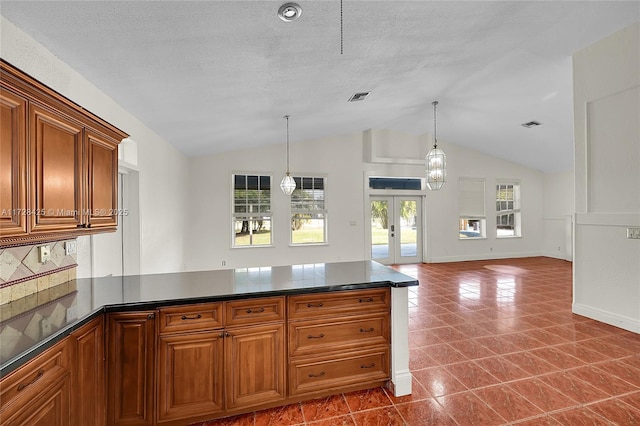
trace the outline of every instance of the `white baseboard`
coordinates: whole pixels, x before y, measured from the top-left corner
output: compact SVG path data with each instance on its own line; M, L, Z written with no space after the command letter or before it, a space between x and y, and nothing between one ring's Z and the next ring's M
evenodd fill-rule
M636 319L623 316L584 305L574 303L572 306L572 312L595 320L627 330L636 333L640 334L640 319Z
M542 252L529 252L507 253L497 253L491 252L486 254L473 254L465 255L445 256L433 257L428 263L437 263L458 262L463 261L486 260L517 258L519 258L546 256L546 254Z
M543 256L551 258L559 259L561 260L572 261L572 258L567 257L566 255L551 251L546 251L541 255Z
M404 370L396 373L392 379L389 387L393 394L397 397L408 395L412 394L412 375L410 370Z

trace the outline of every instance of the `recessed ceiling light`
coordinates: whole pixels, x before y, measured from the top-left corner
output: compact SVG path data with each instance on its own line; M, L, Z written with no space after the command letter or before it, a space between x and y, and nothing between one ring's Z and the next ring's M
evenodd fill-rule
M537 121L529 121L531 122L523 123L522 125L523 127L530 128L535 127L541 125L541 123Z
M287 22L291 22L297 19L301 16L302 10L300 6L297 3L289 2L280 6L278 10L278 15L283 21Z
M371 92L357 92L359 93L355 93L349 98L348 102L352 102L361 101L365 99Z

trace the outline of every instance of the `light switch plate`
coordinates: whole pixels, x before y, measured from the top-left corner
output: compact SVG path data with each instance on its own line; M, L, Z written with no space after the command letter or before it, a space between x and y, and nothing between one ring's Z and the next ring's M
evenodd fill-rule
M45 263L50 260L51 256L51 249L49 245L38 246L39 252L39 257L40 263Z
M65 254L67 255L71 255L76 253L77 251L77 243L74 239L73 241L66 241L65 244Z

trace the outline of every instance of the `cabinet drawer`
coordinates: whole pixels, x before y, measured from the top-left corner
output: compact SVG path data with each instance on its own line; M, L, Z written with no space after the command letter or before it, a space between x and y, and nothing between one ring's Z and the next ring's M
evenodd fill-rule
M226 302L226 316L225 325L229 326L255 324L260 324L266 322L279 321L283 321L285 317L285 308L284 297L274 297L272 298L263 298L249 299Z
M386 313L354 317L347 317L341 320L328 322L326 319L297 321L289 323L289 352L290 356L329 351L333 353L338 350L354 348L361 348L374 345L390 345L390 335L389 318Z
M390 305L390 292L388 288L381 288L380 289L349 291L345 291L326 293L317 293L304 295L290 296L288 306L290 319L315 317L339 314L366 314L374 312L388 312Z
M33 398L51 383L68 372L69 368L69 353L67 341L64 340L37 357L22 367L0 381L0 410L3 410L18 399L25 401Z
M161 308L159 311L159 333L164 333L190 331L207 330L215 328L219 328L223 326L223 317L222 303L208 303L204 304L187 305L175 307Z
M377 382L389 379L389 347L380 347L364 351L348 352L338 356L333 355L319 358L301 358L290 362L290 395L296 395L318 392L347 386L365 384L369 382Z

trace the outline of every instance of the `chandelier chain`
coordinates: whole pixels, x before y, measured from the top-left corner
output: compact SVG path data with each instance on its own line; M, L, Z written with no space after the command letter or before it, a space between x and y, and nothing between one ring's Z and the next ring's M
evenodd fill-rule
M340 53L343 54L343 0L340 0Z
M433 101L435 102L432 102L434 114L434 148L437 148L437 122L436 111L438 103L438 101Z

